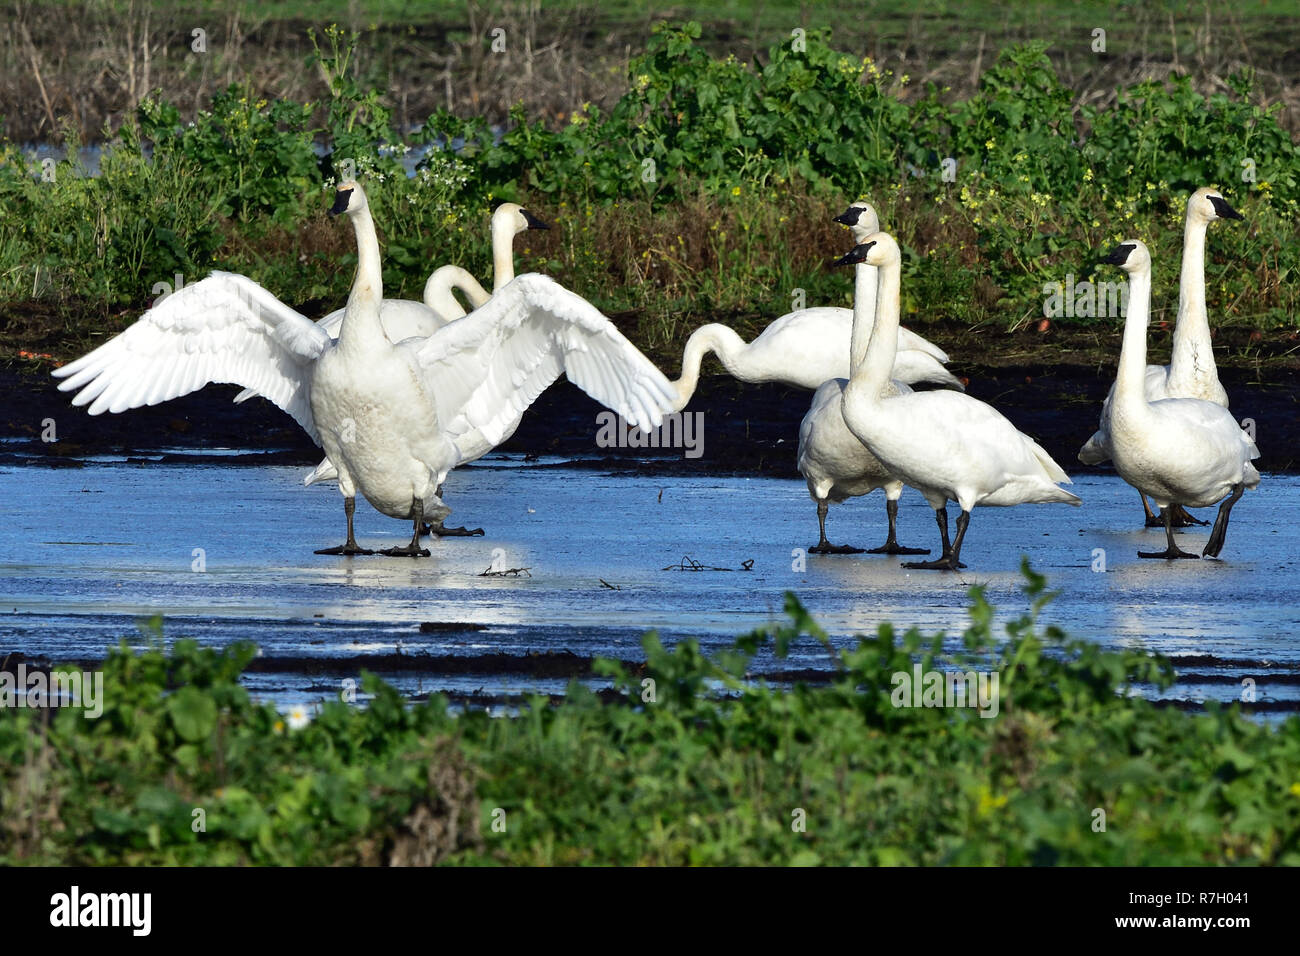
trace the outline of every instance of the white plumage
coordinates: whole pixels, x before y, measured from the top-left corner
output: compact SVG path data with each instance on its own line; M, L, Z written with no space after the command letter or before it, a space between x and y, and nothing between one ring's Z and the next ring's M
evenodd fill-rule
M910 564L906 567L955 569L961 567L960 552L971 509L977 506L1008 506L1026 503L1080 503L1076 495L1056 486L1070 480L1044 450L990 406L963 393L948 391L898 393L890 387L889 373L896 348L901 260L897 243L885 233L876 233L840 261L869 263L880 267L880 285L876 318L863 364L843 392L843 416L849 428L890 473L921 492L935 510L942 534L943 555L934 561ZM946 501L954 500L961 506L957 536L949 545L947 533Z
M849 378L855 321L861 322L863 349L874 319L877 279L875 268L860 269L855 286L854 308L828 307L805 308L779 317L751 342L746 344L734 330L716 322L699 327L689 338L684 350L681 376L672 384L678 389L677 411L687 406L698 384L701 363L709 352L714 352L730 376L746 382L775 382L813 390L832 378ZM932 382L962 390L962 382L942 366L950 360L944 351L917 334L899 328L898 349L890 377L902 383ZM880 229L877 214L869 204L857 201L835 220L850 225L857 240Z
M314 439L318 439L309 401L313 365L331 344L329 335L306 317L289 308L252 280L232 273L215 272L205 280L183 287L161 301L129 328L90 353L54 371L62 391L80 390L73 400L74 406L88 405L91 415L156 404L190 393L210 383L238 383L256 391L290 414Z
M899 546L896 535L897 505L904 483L887 469L851 431L843 416L843 394L849 383L849 376L834 378L820 385L800 426L797 462L817 509L820 542L808 550L812 553L857 553L863 549L833 545L827 540L825 526L829 503L869 494L877 488L885 488L888 528L886 543L870 553L899 554L921 554L927 551ZM864 263L855 264L854 326L849 340L843 343L851 365L850 377L862 369L875 320L878 268ZM857 230L859 219L868 211L874 223L874 211L863 202L852 207L838 218ZM890 396L913 392L907 384L891 378L883 389ZM897 373L904 351L897 352L892 372ZM859 296L870 295L870 309L863 308Z
M1186 208L1179 299L1170 365L1146 365L1144 375L1144 394L1148 401L1154 402L1169 398L1193 398L1228 407L1229 399L1217 376L1207 311L1204 270L1208 224L1216 219L1242 219L1217 190L1202 187L1190 196ZM1098 430L1080 450L1078 457L1084 464L1099 464L1111 459L1110 436L1110 411L1116 387L1113 383L1103 406Z
M1257 487L1261 477L1251 461L1259 455L1257 447L1226 408L1214 402L1197 398L1166 398L1153 401L1146 396L1146 341L1151 285L1151 258L1146 245L1133 239L1120 244L1107 260L1130 274L1129 301L1116 385L1108 411L1108 446L1117 471L1124 480L1155 501L1163 513L1168 545L1166 552L1138 553L1144 557L1197 557L1175 546L1169 506L1204 507L1225 500L1203 553L1216 557L1223 545L1230 509L1245 489Z
M151 404L191 392L210 382L232 382L258 391L289 412L321 444L337 469L348 521L348 545L330 551L359 554L352 533L352 500L358 490L381 513L416 520L416 535L411 546L390 553L417 554L421 516L441 519L449 511L435 493L449 470L488 449L513 430L529 403L561 373L641 429L658 427L676 395L667 380L597 309L542 275L519 276L476 312L443 326L430 337L390 343L381 324L382 283L377 236L361 186L349 182L341 186L335 208L351 217L358 239L358 268L338 340L245 278L220 272L173 295L112 341L58 371L64 390L80 388L74 404L91 404L91 414Z
M471 273L459 266L445 265L434 270L426 282L422 302L400 299L385 299L381 304L381 324L386 339L395 344L408 338L426 338L445 324L468 314L452 292L457 289L463 292L475 309L488 301L489 295ZM550 227L534 217L517 204L504 203L495 210L491 222L491 233L494 261L494 290L498 290L514 278L513 241L516 235L528 229L544 229ZM340 308L316 321L334 340L338 337L346 309ZM333 468L326 459L308 479L307 483L336 476ZM241 403L258 395L255 389L245 389L235 396L234 403Z

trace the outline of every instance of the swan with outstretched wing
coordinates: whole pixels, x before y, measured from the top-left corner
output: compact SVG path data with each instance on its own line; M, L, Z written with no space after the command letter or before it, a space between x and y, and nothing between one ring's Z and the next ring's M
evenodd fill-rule
M357 546L352 525L358 491L378 510L416 523L411 545L384 553L427 556L418 543L424 518L440 520L449 513L437 491L451 468L482 455L510 435L533 400L561 374L642 430L658 427L677 395L665 377L595 307L542 275L516 277L474 313L444 325L428 337L391 342L382 323L382 283L379 246L365 194L357 183L342 183L331 212L348 214L359 242L357 272L337 339L245 277L220 272L175 293L101 348L56 371L62 391L79 390L72 402L94 414L123 411L176 398L218 381L254 389L291 415L324 449L337 470L347 521L346 544L319 553L371 553Z

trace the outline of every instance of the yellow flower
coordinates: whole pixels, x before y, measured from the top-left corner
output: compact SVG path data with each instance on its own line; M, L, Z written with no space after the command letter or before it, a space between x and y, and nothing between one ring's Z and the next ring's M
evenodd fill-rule
M986 149L991 150L995 147L995 143L993 139L990 139L985 142Z
M1289 789L1290 793L1295 796L1300 797L1300 781L1299 781L1292 784Z
M733 196L737 196L741 195L741 186L737 186L733 188L732 193Z
M1091 182L1094 178L1093 170L1090 168L1085 171L1083 179L1087 182Z
M982 816L987 816L994 810L999 809L1007 804L1009 798L1005 795L1002 795L994 797L987 786L983 786L980 788L977 812Z

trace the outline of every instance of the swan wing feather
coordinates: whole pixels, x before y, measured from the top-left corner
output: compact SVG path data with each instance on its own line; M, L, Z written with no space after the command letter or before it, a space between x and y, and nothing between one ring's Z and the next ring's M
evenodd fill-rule
M445 431L454 441L470 435L495 445L513 430L524 410L560 375L565 375L586 392L636 426L648 430L658 426L673 407L676 393L661 372L594 306L545 276L525 273L494 294L486 304L463 318L450 323L425 341L412 344L427 386L433 392Z
M86 355L54 371L62 391L79 390L72 400L75 406L89 405L88 412L93 415L155 404L188 394L210 383L234 383L263 394L289 414L315 439L316 435L309 400L312 364L330 345L330 335L247 277L216 271L207 278L175 291L117 336Z

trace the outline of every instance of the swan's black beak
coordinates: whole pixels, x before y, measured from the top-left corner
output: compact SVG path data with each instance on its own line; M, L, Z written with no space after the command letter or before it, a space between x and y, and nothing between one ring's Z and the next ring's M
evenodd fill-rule
M1122 266L1127 260L1131 252L1134 250L1135 246L1130 243L1122 243L1116 247L1106 256L1099 261L1099 265L1109 265Z
M1218 216L1223 219L1244 220L1244 217L1229 205L1223 197L1215 196L1208 197Z
M833 218L833 222L839 223L848 226L852 226L856 225L863 210L861 207L850 206L844 212Z
M857 245L841 258L832 263L832 266L844 266L862 263L866 258L872 246L875 245L875 240Z
M519 210L525 219L529 229L544 230L552 229L551 225L533 215L525 209Z
M340 214L346 211L350 201L352 192L351 188L337 190L334 203L328 212L331 216Z

